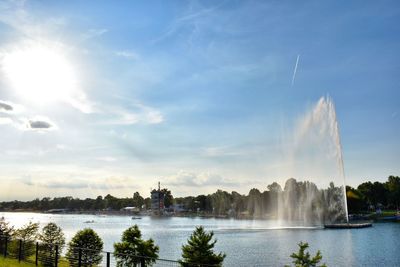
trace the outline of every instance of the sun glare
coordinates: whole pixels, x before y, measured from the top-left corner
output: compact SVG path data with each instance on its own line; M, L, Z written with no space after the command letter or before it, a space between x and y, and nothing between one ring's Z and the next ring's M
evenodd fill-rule
M57 101L68 101L76 89L76 80L72 66L60 52L41 46L34 46L32 47L16 50L5 55L3 62L3 69L10 82L12 87L18 95L31 101L41 104Z

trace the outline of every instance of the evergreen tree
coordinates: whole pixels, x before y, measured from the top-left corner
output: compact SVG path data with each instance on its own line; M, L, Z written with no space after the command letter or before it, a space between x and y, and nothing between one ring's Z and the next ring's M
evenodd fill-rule
M158 256L159 247L155 245L153 239L145 240L141 239L141 233L138 226L134 225L123 232L122 238L122 242L114 244L114 254L117 261L117 266L135 266L139 264L145 264L145 266L150 266L155 263Z
M42 243L40 247L39 254L39 258L44 266L53 266L53 264L56 252L56 244L58 247L58 254L60 255L65 244L65 238L61 228L54 223L50 222L45 226L43 227L42 231L39 235L39 239Z
M180 261L182 266L206 266L210 265L217 266L222 266L222 263L226 255L222 253L215 254L213 250L215 244L217 240L212 241L214 233L212 231L208 233L204 231L203 226L198 226L194 231L188 240L188 244L182 246L182 256L183 260Z
M102 256L101 254L103 247L103 242L96 232L90 228L86 228L77 232L68 245L68 251L66 256L69 260L71 265L75 266L78 260L79 256L79 251L81 248L81 253L82 265L80 266L91 266L100 264L102 260Z
M299 250L297 254L293 253L289 256L294 259L293 262L295 267L328 267L324 264L320 265L316 265L321 261L322 257L321 252L318 250L316 255L315 256L311 258L311 257L309 253L304 251L309 247L308 243L305 243L301 242L297 245L299 246ZM286 265L286 267L291 267L287 265Z

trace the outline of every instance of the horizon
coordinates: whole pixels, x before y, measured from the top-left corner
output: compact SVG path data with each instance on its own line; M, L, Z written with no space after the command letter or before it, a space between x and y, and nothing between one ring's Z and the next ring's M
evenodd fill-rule
M400 176L400 141L397 133L400 129L399 84L400 5L394 0L383 4L372 1L342 5L336 1L299 3L214 1L126 2L116 5L105 2L79 2L73 3L17 1L5 1L0 4L0 152L0 201L69 196L94 198L99 195L130 196L137 191L144 197L161 181L161 185L171 190L174 196L186 196L212 193L219 189L247 194L252 187L262 189L274 182L282 183L292 177L299 181L308 179L322 186L329 176L339 186L342 179L330 171L336 166L332 154L315 163L320 158L319 142L305 142L311 151L293 151L298 127L322 100L332 99L335 104L347 185L355 187L363 182L385 182L390 175Z

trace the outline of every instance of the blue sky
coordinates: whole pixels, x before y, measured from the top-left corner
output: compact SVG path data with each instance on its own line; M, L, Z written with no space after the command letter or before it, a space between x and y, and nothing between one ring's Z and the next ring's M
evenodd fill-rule
M287 165L291 149L290 144L299 121L311 111L321 97L330 96L335 104L340 129L347 180L353 186L365 180L385 181L388 175L399 175L400 85L399 64L400 30L400 5L395 1L286 1L122 1L117 4L111 1L3 1L0 5L0 145L2 149L0 156L0 199L29 198L48 196L70 195L82 197L109 193L127 197L137 190L144 195L160 180L178 196L213 192L217 188L245 193L252 187L263 189L274 181L282 182L290 177L305 178ZM318 167L304 159L294 159L313 169ZM309 171L308 178L314 180L316 173ZM299 62L294 74L296 60L299 55Z

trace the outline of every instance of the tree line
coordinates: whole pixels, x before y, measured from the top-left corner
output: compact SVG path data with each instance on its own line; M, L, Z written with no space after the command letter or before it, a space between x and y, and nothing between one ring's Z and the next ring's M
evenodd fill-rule
M328 189L318 189L312 182L299 182L292 178L285 182L284 188L275 182L267 186L266 190L262 191L255 188L251 189L248 194L241 194L235 191L230 192L219 190L212 194L207 195L203 194L196 196L178 197L174 198L170 190L166 188L162 189L165 195L165 204L166 208L172 209L172 205L177 204L184 208L184 212L193 213L200 215L261 218L267 215L272 216L276 215L278 207L278 199L285 195L294 205L309 191L317 192L324 197L330 192L334 194L339 191L332 183ZM74 198L69 196L65 197L56 197L52 199L47 197L30 201L18 201L0 202L0 211L15 210L47 211L53 209L66 209L72 211L98 211L102 210L117 211L125 207L136 207L140 210L146 210L151 208L151 201L149 197L145 198L141 196L138 192L135 192L132 197L120 198L115 197L109 194L104 197L100 196L94 199L88 198L84 199ZM352 213L356 213L370 210L379 207L383 209L398 209L400 206L400 176L389 176L387 181L383 183L379 182L364 182L355 188L346 186L348 205L348 210ZM317 208L324 203L320 199L316 198L314 202L312 208Z
M357 213L372 210L378 209L397 210L400 208L400 176L389 176L387 181L383 183L379 182L373 182L368 181L361 184L356 188L348 186L346 188L347 194L348 208L350 213Z

